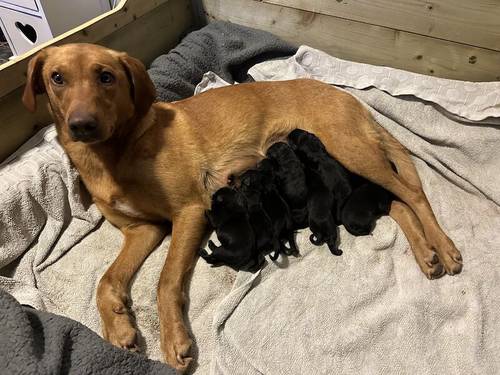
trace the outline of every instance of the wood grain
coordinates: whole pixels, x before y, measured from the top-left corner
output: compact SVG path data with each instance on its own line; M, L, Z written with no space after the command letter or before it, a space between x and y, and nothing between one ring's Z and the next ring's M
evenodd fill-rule
M416 0L279 0L261 0L266 3L275 4L366 23L419 34L461 43L500 51L500 1L484 0L438 0L432 1Z
M165 53L177 44L184 33L192 24L192 16L189 1L185 0L155 1L157 2L138 0L128 1L141 7L131 8L126 12L120 10L118 19L101 17L97 20L91 21L82 27L62 35L53 42L59 44L74 42L85 42L98 43L116 49L125 51L139 58L147 64L160 54ZM25 81L25 72L28 60L34 52L30 52L0 69L0 161L3 160L38 130L52 122L42 95L40 101L36 114L29 113L20 102ZM144 14L144 3L156 4L156 8ZM138 13L133 12L134 8Z
M369 24L257 1L235 0L204 0L203 4L208 17L213 20L221 19L269 31L293 43L304 44L320 49L334 56L349 60L393 67L424 74L454 79L476 81L500 80L500 52L471 46Z

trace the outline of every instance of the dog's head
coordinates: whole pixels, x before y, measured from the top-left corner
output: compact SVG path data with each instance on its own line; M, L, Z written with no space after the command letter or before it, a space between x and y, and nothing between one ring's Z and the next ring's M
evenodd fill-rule
M86 44L69 44L64 46L47 48L37 53L29 62L27 74L27 81L23 96L23 102L30 111L36 111L36 95L47 93L49 105L59 133L66 140L93 143L104 141L115 135L126 131L126 125L143 117L149 110L155 98L155 90L142 62L125 54L96 45Z

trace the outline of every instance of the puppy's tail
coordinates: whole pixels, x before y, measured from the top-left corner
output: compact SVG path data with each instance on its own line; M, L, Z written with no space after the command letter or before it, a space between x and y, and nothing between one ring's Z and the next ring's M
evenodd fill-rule
M336 240L337 239L330 241L329 240L327 244L331 253L336 256L339 256L343 254L343 251L337 247Z
M317 233L312 233L309 238L311 243L315 245L316 246L320 246L324 244L325 242L322 236L323 235L321 235Z
M220 248L220 246L218 246L211 240L208 241L208 246L211 251L213 252Z

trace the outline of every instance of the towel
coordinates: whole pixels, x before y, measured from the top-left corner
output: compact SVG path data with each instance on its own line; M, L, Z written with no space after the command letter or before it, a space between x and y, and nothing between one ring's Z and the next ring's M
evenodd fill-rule
M250 69L249 74L256 80L277 80L308 77L337 85L358 98L370 111L378 123L394 135L411 153L429 200L440 224L462 253L465 266L461 274L430 281L419 270L405 237L398 225L389 217L380 218L370 236L353 237L340 226L340 244L345 253L339 257L332 256L326 247L311 246L307 229L296 235L302 257L284 259L276 263L269 262L258 274L239 272L231 291L216 308L213 324L215 343L211 367L211 374L436 374L500 374L500 259L500 130L498 125L500 102L498 98L500 83L472 83L437 79L395 69L343 61L303 45L294 56L286 60L265 62ZM211 80L217 88L221 82L207 74L202 85L209 90ZM452 95L457 89L460 95Z

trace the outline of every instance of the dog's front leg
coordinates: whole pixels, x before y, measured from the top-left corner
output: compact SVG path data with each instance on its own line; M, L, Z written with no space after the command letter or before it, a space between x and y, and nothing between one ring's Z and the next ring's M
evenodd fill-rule
M166 229L160 226L142 223L138 224L127 225L121 228L124 238L124 242L119 255L100 280L97 291L97 304L101 319L101 328L105 339L118 347L131 350L138 350L135 324L129 308L129 289L130 281L146 258L166 234Z
M171 242L164 267L161 273L157 296L160 325L160 334L161 346L166 362L178 370L185 371L192 359L188 354L192 343L185 325L183 311L185 300L184 290L186 277L194 265L195 259L206 230L206 220L203 207L197 206L191 206L184 209L174 217Z

